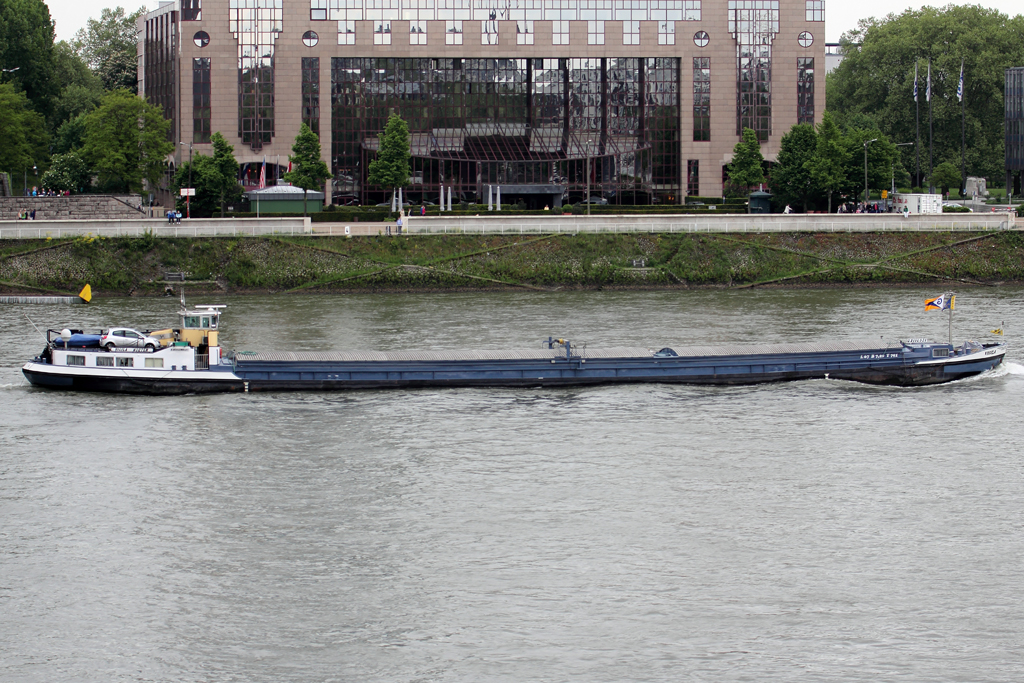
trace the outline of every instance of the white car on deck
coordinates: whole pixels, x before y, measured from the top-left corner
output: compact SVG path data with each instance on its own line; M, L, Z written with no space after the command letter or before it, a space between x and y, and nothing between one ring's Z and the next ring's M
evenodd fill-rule
M160 348L160 341L155 338L129 328L111 328L100 337L99 344L102 348L109 350L116 348L144 348L152 350Z

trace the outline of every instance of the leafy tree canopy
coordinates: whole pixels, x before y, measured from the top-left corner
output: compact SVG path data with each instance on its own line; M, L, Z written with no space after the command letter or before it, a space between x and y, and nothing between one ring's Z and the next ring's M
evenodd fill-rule
M238 181L239 165L233 154L233 148L219 131L213 134L211 139L214 151L213 157L217 171L217 185L215 189L219 201L221 216L223 218L226 202L240 202L242 191Z
M122 89L110 93L104 97L99 108L87 115L85 120L86 138L83 154L99 174L101 185L113 191L140 192L144 178L153 186L157 185L164 171L166 158L174 149L174 144L167 140L170 122L163 118L161 110L126 90Z
M319 137L303 122L293 145L293 155L288 157L293 166L293 170L285 174L285 180L304 190L304 216L306 213L306 196L311 189L315 190L323 187L325 180L331 176L329 169L321 157L321 151Z
M25 93L17 91L13 83L0 84L0 171L6 171L14 174L34 165L42 166L47 156L46 146L47 142L43 117L31 109L31 104Z
M54 29L47 5L41 0L0 0L0 68L18 70L3 74L3 82L15 84L19 90L23 90L31 103L34 110L46 116L58 91L54 73Z
M748 128L743 128L743 139L734 146L733 158L728 168L728 173L730 181L737 186L750 188L765 182L765 177L763 171L763 158L755 130Z
M867 113L877 121L877 128L895 143L916 141L915 107L913 84L917 64L921 129L921 175L928 174L928 104L925 100L925 82L929 57L932 76L933 155L935 163L959 160L961 141L961 109L956 93L962 59L965 72L966 158L968 174L999 179L1003 177L1004 149L1004 68L1024 64L1024 15L1010 18L1000 12L975 5L949 5L943 8L928 7L861 21L858 28L842 36L845 58L839 67L827 77L827 99L829 108L844 117ZM899 148L903 166L914 171L916 156L914 147Z
M841 190L848 182L846 165L849 159L848 147L843 141L840 130L830 112L826 110L818 127L816 145L814 156L804 163L814 182L828 197L828 211L831 212L832 202L832 194Z
M91 183L91 173L85 161L75 151L64 154L55 155L51 158L50 167L43 175L40 182L42 188L60 192L69 191L73 193L85 191Z
M396 114L391 114L387 122L379 147L377 158L370 162L368 179L370 184L388 188L404 187L409 184L410 174L410 148L408 127L405 121Z
M931 184L940 188L944 195L949 192L951 187L960 187L961 181L961 174L958 168L948 161L942 163L935 167L931 179Z
M64 122L57 130L53 140L52 150L54 154L64 154L68 152L81 150L85 144L86 128L85 124L86 118L86 113L82 113Z
M104 93L101 81L90 69L69 43L62 41L55 45L54 52L55 76L59 89L49 116L50 129L56 131L65 122L82 113L87 113L97 106Z
M101 80L105 89L112 90L123 88L137 94L137 19L145 13L145 6L129 14L121 6L114 9L104 8L99 19L89 19L85 28L79 30L76 34L74 42L75 49Z
M184 197L180 197L179 190L184 187L188 187L191 174L191 186L195 188L196 193L189 201L191 216L196 217L211 217L220 207L222 182L220 170L214 157L207 155L197 155L192 159L191 163L186 161L179 166L172 181L172 190L177 198L177 209L184 213L186 209L186 202Z
M776 163L773 167L770 182L770 188L776 202L782 205L792 205L800 208L806 213L815 203L819 193L814 183L809 170L804 164L814 156L817 144L817 138L812 124L797 124L782 137Z

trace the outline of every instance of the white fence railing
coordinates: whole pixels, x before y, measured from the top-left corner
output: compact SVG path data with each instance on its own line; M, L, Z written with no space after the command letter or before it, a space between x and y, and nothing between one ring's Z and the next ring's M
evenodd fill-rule
M0 239L58 239L72 237L142 237L150 234L157 237L243 236L311 234L311 222L306 218L230 219L200 219L184 220L180 223L168 223L166 219L141 219L78 221L0 221Z

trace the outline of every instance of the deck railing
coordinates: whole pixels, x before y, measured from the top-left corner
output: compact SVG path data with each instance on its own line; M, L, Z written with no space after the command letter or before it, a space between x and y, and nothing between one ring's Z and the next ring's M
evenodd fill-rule
M209 355L195 355L195 370L209 370Z

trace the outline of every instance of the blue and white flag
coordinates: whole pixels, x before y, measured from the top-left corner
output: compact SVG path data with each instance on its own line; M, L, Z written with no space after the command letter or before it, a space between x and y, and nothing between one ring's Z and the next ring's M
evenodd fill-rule
M918 100L918 66L915 62L915 75L913 87L913 98L916 103Z
M927 75L926 86L926 102L930 102L931 94L930 64L930 58L929 58Z
M957 95L958 101L962 102L963 98L964 78L964 63L962 59L962 61L959 82L957 90Z
M925 305L925 311L936 310L952 310L954 307L955 295L949 294L944 294L936 298L926 300Z

